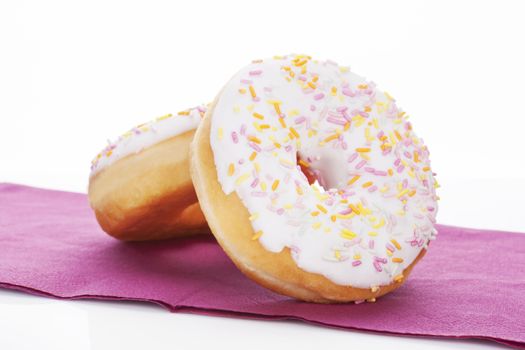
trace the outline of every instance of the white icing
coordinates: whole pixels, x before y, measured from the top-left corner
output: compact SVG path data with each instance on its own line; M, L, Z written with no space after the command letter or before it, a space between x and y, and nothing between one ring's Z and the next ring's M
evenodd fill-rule
M400 277L402 272L437 233L434 227L437 208L436 185L430 166L427 149L412 131L405 115L398 109L390 96L376 89L374 84L334 63L314 61L304 56L291 55L252 63L237 73L221 92L212 115L210 140L219 181L226 195L235 191L251 215L253 230L264 248L272 252L280 252L284 247L288 247L297 266L305 271L321 274L337 284L365 288L388 284ZM297 164L296 154L309 163L324 188L317 183L310 185ZM287 128L280 122L274 101L280 101L279 106ZM355 175L361 176L354 184L347 184ZM291 126L300 135L292 138ZM275 180L280 180L276 190L271 188ZM350 203L360 212L351 213ZM264 119L254 118L254 112L262 115ZM326 211L326 215L318 207L319 203ZM252 97L250 86L257 97ZM330 136L339 133L333 141ZM349 129L344 125L350 120ZM254 151L255 159L249 160ZM418 162L413 156L417 151ZM361 152L368 147L370 152Z
M198 106L174 115L170 114L160 117L132 129L122 135L114 142L110 142L107 147L98 154L92 162L90 177L94 175L123 157L140 152L144 149L170 138L184 133L188 131L196 129L202 117L206 110L206 106Z

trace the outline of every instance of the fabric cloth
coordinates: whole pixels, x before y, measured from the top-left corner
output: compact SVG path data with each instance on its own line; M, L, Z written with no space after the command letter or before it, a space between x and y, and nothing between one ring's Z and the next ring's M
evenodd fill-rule
M397 291L378 299L376 303L322 305L303 302L276 294L257 285L239 272L211 236L205 236L156 242L124 243L107 236L99 227L84 194L47 190L11 184L0 184L0 286L40 295L71 299L87 298L137 300L157 303L169 310L266 319L295 319L320 325L404 335L486 339L525 349L525 234L490 231L439 225L438 239L432 243L428 253L414 269L408 281Z

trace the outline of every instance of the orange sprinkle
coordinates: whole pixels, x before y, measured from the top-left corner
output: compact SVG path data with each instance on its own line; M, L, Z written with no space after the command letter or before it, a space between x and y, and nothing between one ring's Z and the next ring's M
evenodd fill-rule
M242 88L240 88L239 91L239 93L243 94L246 93L246 89Z
M364 188L370 187L373 183L372 181L369 181L365 183L361 186Z
M361 175L356 175L352 177L353 178L349 180L347 184L350 185L354 184L355 182L359 180L360 176Z
M264 116L258 113L254 112L253 114L253 118L254 116L255 118L263 120L264 118Z
M313 82L317 82L319 78L320 77L316 75L316 77L315 75L312 79Z
M331 89L331 94L335 96L337 93L337 89L334 85Z
M253 98L255 99L257 97L254 89L252 85L249 86L250 93L252 97Z
M390 167L388 170L388 172L389 176L393 176L393 171Z
M190 115L190 111L183 111L176 113L179 115L186 115L184 116Z
M402 248L401 245L396 241L398 240L392 239L391 238L391 243L399 250L403 249Z
M289 129L293 135L297 138L301 137L300 136L298 132L292 127L289 128Z
M250 161L252 161L256 158L257 154L257 152L253 151L255 152L252 152L249 158Z
M371 108L369 106L365 106L364 111L367 112L371 112Z
M262 129L269 129L270 127L270 125L268 124L261 124L259 127Z
M368 87L368 85L366 84L362 84L358 85L358 88L361 89L367 89Z
M392 257L392 262L397 263L402 263L404 261L403 258L394 257L393 259Z
M363 153L370 152L370 148L356 148L356 151L360 153Z
M259 144L261 143L261 140L258 138L252 135L251 135L247 137L249 138L248 139L253 142Z
M316 207L322 212L326 214L327 213L327 209L323 206L319 204L317 204Z
M234 174L235 168L235 167L233 163L230 163L229 167L228 168L228 175L231 176Z
M310 88L315 89L316 89L316 85L312 82L308 82L307 84Z
M422 168L423 171L428 172L430 169L430 167L426 166Z
M295 76L295 72L293 71L289 71L289 76L292 78L296 77Z
M415 188L414 190L410 191L408 195L410 196L408 197L413 197L416 193L416 192Z
M271 187L274 192L278 187L279 185L279 180L275 180L272 185Z
M414 151L414 160L416 163L419 162L419 155L417 151Z
M334 222L336 221L336 215L331 215L331 221Z
M310 164L307 162L301 159L299 160L299 164L307 168L310 167Z

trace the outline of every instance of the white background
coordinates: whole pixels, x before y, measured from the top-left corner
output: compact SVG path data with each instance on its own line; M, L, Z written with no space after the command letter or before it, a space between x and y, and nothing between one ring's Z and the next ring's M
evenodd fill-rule
M350 65L354 71L371 79L397 99L399 105L410 114L416 131L429 145L434 168L441 184L440 223L525 232L524 204L525 192L524 128L525 124L525 10L519 1L466 2L452 1L236 1L0 1L0 181L85 192L91 158L104 146L108 138L112 139L138 123L211 100L231 75L252 59L295 52ZM485 342L458 342L392 337L328 329L296 323L249 321L168 313L158 308L131 303L63 302L0 291L0 348L49 348L54 349L87 348L100 349L121 348L136 349L155 344L157 348L171 349L186 343L213 346L226 343L232 348L268 348L283 344L317 348L345 344L363 349L387 346L397 348L493 347Z

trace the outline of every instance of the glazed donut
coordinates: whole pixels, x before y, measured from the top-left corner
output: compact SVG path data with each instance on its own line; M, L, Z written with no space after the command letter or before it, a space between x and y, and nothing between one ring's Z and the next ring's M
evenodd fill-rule
M260 284L279 293L307 301L320 302L372 301L401 285L437 233L434 226L437 207L434 174L430 171L429 153L422 140L416 137L406 114L399 109L390 95L377 89L374 84L331 61L316 61L307 56L293 55L256 61L239 71L226 85L208 110L191 145L191 174L200 204L213 234L227 254L242 272Z
M206 109L204 105L174 114L169 114L138 126L125 133L99 153L92 162L88 193L90 204L102 229L110 235L121 240L154 240L209 232L207 224L198 204L189 173L189 146L195 131Z

